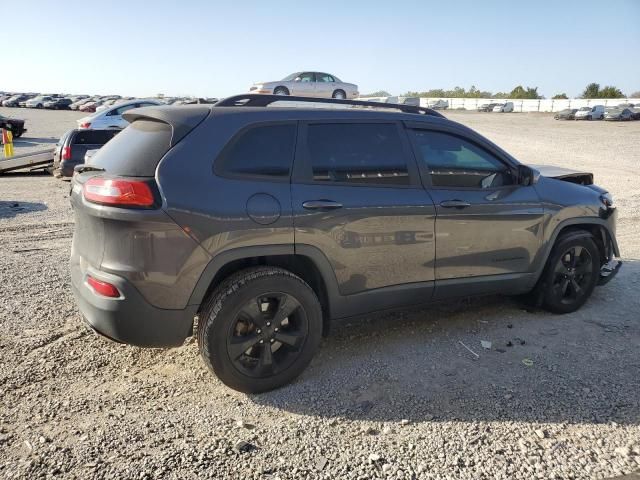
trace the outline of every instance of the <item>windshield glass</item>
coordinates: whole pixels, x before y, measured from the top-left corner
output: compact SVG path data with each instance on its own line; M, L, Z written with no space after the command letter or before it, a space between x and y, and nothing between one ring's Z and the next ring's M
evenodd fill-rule
M296 78L301 74L301 72L298 72L291 74L284 78L282 81L292 81Z
M589 107L583 107L578 110L582 111L591 111L591 108Z

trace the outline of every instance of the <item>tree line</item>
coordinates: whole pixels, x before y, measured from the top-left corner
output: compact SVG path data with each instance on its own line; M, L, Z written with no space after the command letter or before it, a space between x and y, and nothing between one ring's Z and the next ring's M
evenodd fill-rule
M511 92L492 92L479 90L476 86L472 85L468 90L462 87L456 87L452 90L438 89L432 89L420 92L416 91L409 91L402 95L406 97L457 98L485 98L508 99L544 99L546 98L538 92L538 87L524 87L521 85L516 86ZM590 83L585 88L580 98L588 99L611 98L621 98L626 97L620 89L614 86L605 86L601 88L600 84L596 83ZM386 97L391 96L388 92L384 90L379 91L364 95L361 97ZM552 99L569 99L565 92L553 95ZM640 98L640 90L628 96L628 98Z

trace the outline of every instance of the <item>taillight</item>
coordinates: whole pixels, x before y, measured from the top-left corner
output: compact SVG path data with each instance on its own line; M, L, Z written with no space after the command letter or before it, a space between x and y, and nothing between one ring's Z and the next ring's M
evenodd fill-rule
M84 129L89 129L91 125L91 122L85 122L80 124L79 128Z
M109 283L102 281L96 279L90 276L87 276L87 284L99 295L112 298L116 298L120 297L120 293L118 289L113 285Z
M84 184L83 191L84 198L88 201L99 204L115 206L127 206L150 207L154 205L154 196L152 191L148 184L142 181L119 179L111 179L98 176L91 178Z
M62 160L70 160L71 158L71 147L69 146L67 146L63 148L62 153Z

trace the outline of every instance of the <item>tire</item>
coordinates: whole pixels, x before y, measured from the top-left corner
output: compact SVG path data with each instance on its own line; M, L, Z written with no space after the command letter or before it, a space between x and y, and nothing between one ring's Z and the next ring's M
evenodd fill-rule
M43 105L41 104L37 104L36 107L38 109L42 109L43 107Z
M600 253L591 234L585 231L573 231L557 239L549 257L543 273L536 288L538 297L543 308L551 312L561 314L575 312L585 303L592 293L598 281L600 272Z
M592 116L590 114L587 118L587 120L591 121L592 120Z
M247 393L259 393L275 389L289 383L305 369L318 349L322 336L322 309L315 293L301 278L286 270L274 267L258 267L239 271L222 282L211 295L200 313L198 325L198 342L201 355L208 368L226 385L236 390Z
M274 89L274 95L279 95L286 96L290 95L290 94L289 90L285 87L276 87L276 89Z
M338 89L333 92L332 97L334 99L346 99L346 92L345 94L344 90Z

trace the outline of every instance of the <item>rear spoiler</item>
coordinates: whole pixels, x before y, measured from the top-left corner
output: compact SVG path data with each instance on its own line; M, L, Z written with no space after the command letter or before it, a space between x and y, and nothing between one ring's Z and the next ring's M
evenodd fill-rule
M172 127L171 148L175 145L206 118L211 111L210 106L194 105L178 108L167 106L157 106L137 108L126 111L122 116L126 120L131 123L137 120L148 120L164 122Z

